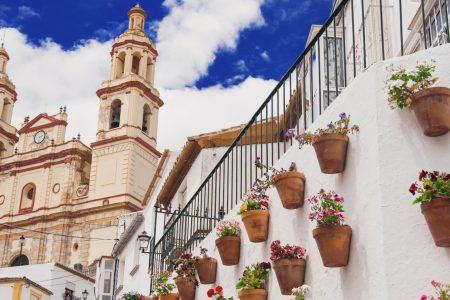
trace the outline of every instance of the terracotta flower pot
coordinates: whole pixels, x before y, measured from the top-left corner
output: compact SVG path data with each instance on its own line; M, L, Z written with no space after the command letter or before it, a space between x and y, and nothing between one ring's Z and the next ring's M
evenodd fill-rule
M421 210L427 222L430 231L432 235L435 242L436 246L441 247L450 247L450 198L439 197L430 202L424 203L421 204Z
M195 261L195 268L196 268L199 279L202 284L212 284L216 282L216 280L217 260L215 258L208 257L204 258L201 258Z
M293 258L289 259L280 259L273 262L273 268L275 271L282 295L292 295L292 289L302 286L304 282L304 277L306 265L306 261L303 259L298 259Z
M218 238L215 242L219 252L223 265L228 266L236 265L239 263L240 255L240 236L226 236Z
M450 89L445 87L433 87L416 93L411 96L412 103L412 107L415 113L417 119L423 130L423 133L427 136L434 137L446 134L450 129Z
M328 226L318 227L313 230L313 236L316 241L323 263L325 267L342 267L348 264L352 231L350 226L346 225L335 225L333 226Z
M181 300L195 300L196 286L194 282L189 280L185 278L178 278L174 280L178 290L179 296Z
M242 214L241 218L244 224L249 238L251 242L259 243L266 241L268 236L269 214L269 210L251 210Z
M178 294L174 293L169 293L171 294L163 295L159 295L159 300L177 300L179 299Z
M331 133L329 134L325 134L320 137L312 144L315 150L318 161L322 172L326 174L332 174L341 173L345 170L345 165L347 152L347 148L349 140L348 136L335 133Z
M304 198L305 176L301 173L294 171L275 174L271 179L271 183L275 186L278 192L281 201L284 208L289 209L295 209L303 206Z
M267 291L264 289L248 289L246 290L240 290L238 293L239 299L242 300L266 300L268 295Z

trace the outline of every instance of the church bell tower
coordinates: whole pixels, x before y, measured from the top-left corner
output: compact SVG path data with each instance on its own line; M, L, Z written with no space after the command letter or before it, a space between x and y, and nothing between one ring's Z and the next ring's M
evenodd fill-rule
M11 122L14 104L17 99L17 95L14 84L10 80L6 71L6 67L9 60L9 56L2 43L0 46L0 158L12 155L14 146L18 139L16 133L17 131L15 127L11 125Z
M125 32L116 38L111 51L111 69L109 79L103 82L101 87L97 92L100 102L98 126L96 141L91 145L93 150L92 167L89 192L90 198L108 200L108 203L127 202L134 207L139 207L151 179L155 171L157 162L161 154L156 148L157 142L158 112L163 103L159 96L159 92L154 88L155 62L158 54L154 43L149 39L144 30L147 13L137 4L128 13L129 25Z

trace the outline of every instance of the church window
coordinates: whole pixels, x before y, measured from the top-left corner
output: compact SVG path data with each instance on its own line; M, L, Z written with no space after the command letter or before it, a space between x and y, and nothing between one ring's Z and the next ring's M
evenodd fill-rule
M22 254L15 257L10 264L11 267L20 266L29 265L29 260L27 256Z
M124 74L125 55L125 53L124 52L123 52L119 54L116 59L116 63L115 78L121 78Z
M117 128L120 126L121 108L121 104L120 100L114 100L111 106L110 129Z
M142 127L142 131L148 134L149 132L150 120L151 110L150 112L150 107L146 104L143 109Z
M132 68L131 72L135 74L139 74L139 67L141 58L139 54L138 53L134 53L132 59Z
M5 156L6 150L6 149L3 143L1 141L0 144L0 158Z
M20 206L19 210L21 211L26 210L30 210L33 208L36 191L36 187L33 183L29 183L24 186L24 187L22 191L21 198Z

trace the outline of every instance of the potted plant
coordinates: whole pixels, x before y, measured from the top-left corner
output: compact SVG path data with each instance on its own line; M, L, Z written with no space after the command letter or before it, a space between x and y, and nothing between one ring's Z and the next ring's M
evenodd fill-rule
M238 212L242 219L250 241L253 242L258 243L266 241L268 236L269 216L269 198L265 193L270 184L268 176L263 180L257 179L250 191L243 195L242 199L242 203Z
M349 126L350 118L346 113L341 113L339 116L339 120L328 124L327 128L323 129L318 129L313 133L306 132L298 135L296 134L294 129L287 130L286 137L290 138L294 137L299 143L299 148L311 143L315 150L321 170L324 174L334 174L343 172L345 168L347 149L349 140L348 135L359 131L359 127L356 125Z
M155 291L158 299L161 300L176 300L179 298L177 293L175 293L172 291L176 288L174 284L169 282L169 281L171 277L171 273L168 271L164 271L156 276L155 281Z
M223 265L228 266L236 265L239 263L240 255L240 227L238 222L234 220L222 220L217 224L216 230L218 237L215 241L215 243L218 249Z
M272 242L271 247L271 254L270 258L273 263L273 268L275 271L282 295L291 295L293 289L302 285L303 285L306 265L306 250L300 246L282 245L279 240L277 240Z
M395 69L391 66L388 70L392 72L387 82L387 88L389 105L392 109L396 108L414 110L416 117L423 130L424 135L432 137L439 136L447 133L450 128L450 89L445 87L431 87L437 82L438 78L431 76L435 69L434 63L429 64L425 62L417 65L415 70L407 72L403 66Z
M408 190L414 195L419 195L414 201L413 204L421 203L421 211L425 218L436 245L439 247L450 247L450 174L442 173L436 171L432 172L428 172L423 170L419 173L419 181L413 183Z
M351 227L343 224L345 219L343 213L344 212L343 205L344 198L340 195L332 191L326 192L322 189L318 194L308 197L308 201L311 205L311 213L308 214L308 218L312 221L317 221L317 226L313 231L313 236L316 241L324 266L329 267L342 267L348 265L351 238L352 232Z
M187 253L181 255L179 259L175 263L175 268L176 276L174 279L181 300L195 300L196 287L199 286L195 276L195 267L194 260L191 254Z
M197 271L198 276L202 284L211 284L215 283L216 279L217 261L216 259L208 256L207 253L207 249L201 247L200 249L201 255L199 256L194 257L195 263L195 267Z
M444 284L433 280L431 283L432 285L435 289L437 296L437 297L432 296L422 295L419 300L450 300L450 284Z
M213 298L213 297L217 300L233 300L233 297L227 298L226 299L223 295L223 290L222 286L219 285L215 287L208 290L207 293L208 298Z
M238 290L238 295L240 300L263 300L267 299L268 294L266 288L267 280L270 272L271 264L266 262L262 262L255 264L246 267L241 278L239 280L236 286Z
M124 300L149 300L150 298L146 296L136 292L130 292L123 294L123 296L119 299Z
M306 294L309 293L311 288L310 287L306 285L303 285L297 288L292 289L292 295L296 297L292 300L305 300L306 298Z
M262 163L260 157L257 157L255 164L260 169L266 170L265 176L270 176L270 184L276 187L278 193L281 201L284 208L289 209L295 209L303 206L304 200L305 177L302 173L298 172L295 163L291 163L289 170L283 170L285 169L277 170L276 168L267 166Z

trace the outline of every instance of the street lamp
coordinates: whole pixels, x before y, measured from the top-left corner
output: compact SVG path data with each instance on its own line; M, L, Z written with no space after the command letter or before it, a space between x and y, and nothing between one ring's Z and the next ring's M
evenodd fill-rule
M82 293L83 300L87 300L89 298L87 298L89 294L87 290L85 289Z
M139 236L138 234L138 240L140 244L140 245L139 249L143 252L141 253L151 253L149 252L144 251L148 248L151 237L145 232L147 231L143 231Z
M19 262L19 266L23 265L22 264L22 259L23 261L22 254L25 238L23 235L19 238L20 240L20 249Z

